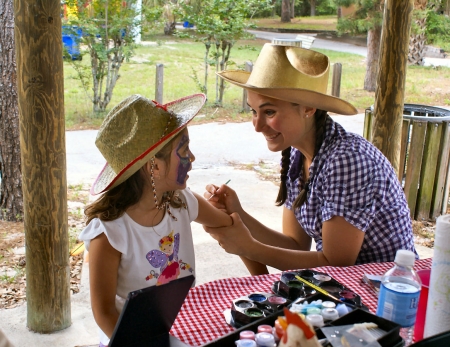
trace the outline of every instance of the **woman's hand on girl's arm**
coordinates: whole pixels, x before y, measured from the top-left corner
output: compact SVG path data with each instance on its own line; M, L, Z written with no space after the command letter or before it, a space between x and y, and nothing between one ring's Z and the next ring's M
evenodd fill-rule
M118 270L121 257L121 253L112 247L104 233L90 241L89 256L89 275L91 303L93 313L96 322L103 332L110 338L113 332L119 316L115 304L117 285Z
M194 221L208 227L214 227L212 228L223 227L227 227L233 225L233 220L227 213L222 210L218 209L213 206L207 201L197 193L193 192L194 196L197 198L198 204L198 216Z
M204 194L205 199L212 205L217 208L222 210L226 210L228 214L235 212L242 214L243 210L238 197L235 191L227 185L223 184L223 185L219 187L212 184L206 185L206 191Z

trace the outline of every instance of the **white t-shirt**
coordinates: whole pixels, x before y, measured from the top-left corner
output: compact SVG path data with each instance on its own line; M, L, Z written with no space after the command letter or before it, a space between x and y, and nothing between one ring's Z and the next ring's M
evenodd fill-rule
M181 198L186 202L187 208L170 208L171 212L177 218L177 222L166 212L162 221L155 227L145 227L138 224L126 214L115 220L104 222L95 217L78 237L84 242L86 248L89 252L90 241L104 232L112 247L122 253L118 271L118 282L116 294L116 308L121 311L128 293L142 288L165 283L177 278L195 274L195 257L190 223L198 217L198 201L188 188L177 192L179 192ZM106 346L109 342L109 338L101 331L100 342Z

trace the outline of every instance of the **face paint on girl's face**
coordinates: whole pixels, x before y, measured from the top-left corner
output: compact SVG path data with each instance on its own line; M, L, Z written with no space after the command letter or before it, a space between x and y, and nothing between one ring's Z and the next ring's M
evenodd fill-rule
M189 135L183 134L181 139L176 149L176 154L179 159L179 163L177 169L177 180L176 180L178 184L183 185L185 182L188 171L191 169L191 152L189 148Z

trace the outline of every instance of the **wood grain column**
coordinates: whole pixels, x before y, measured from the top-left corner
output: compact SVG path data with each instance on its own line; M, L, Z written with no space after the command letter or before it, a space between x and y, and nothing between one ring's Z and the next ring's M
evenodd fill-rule
M71 325L70 294L70 273L68 239L66 160L65 139L64 97L62 48L61 5L59 0L14 0L15 26L15 38L20 129L20 137L23 183L25 240L26 247L27 325L29 329L42 333L49 333L66 328Z
M402 124L406 75L410 31L412 18L413 0L387 0L385 3L380 48L380 55L377 84L375 95L374 112L374 123L372 129L372 142L387 158L391 163L397 173L399 169Z

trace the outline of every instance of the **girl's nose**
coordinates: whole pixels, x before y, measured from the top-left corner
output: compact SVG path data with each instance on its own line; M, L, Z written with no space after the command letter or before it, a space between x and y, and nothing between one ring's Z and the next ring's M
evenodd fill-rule
M190 151L189 160L191 163L195 161L195 155L191 152Z

